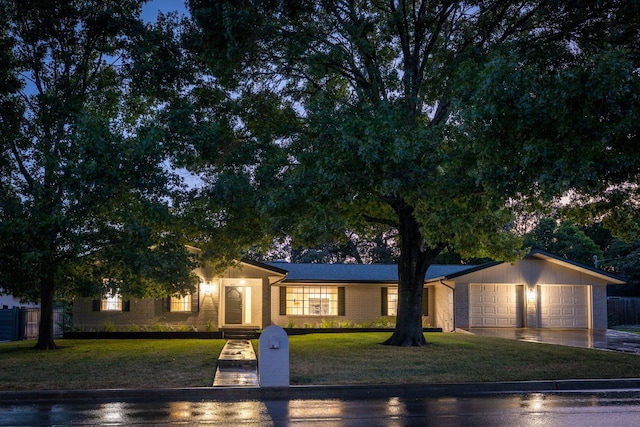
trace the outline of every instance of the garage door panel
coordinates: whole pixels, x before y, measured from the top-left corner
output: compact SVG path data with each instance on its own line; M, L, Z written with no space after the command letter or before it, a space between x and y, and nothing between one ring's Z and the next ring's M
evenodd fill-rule
M470 327L522 327L522 287L518 285L490 284L472 284L470 292Z
M579 285L540 285L540 327L545 328L588 328L588 298L587 287Z

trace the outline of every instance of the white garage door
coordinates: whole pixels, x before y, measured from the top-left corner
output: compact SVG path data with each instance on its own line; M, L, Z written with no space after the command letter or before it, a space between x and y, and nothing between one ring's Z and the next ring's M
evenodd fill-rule
M587 287L578 285L540 285L540 326L543 328L588 328L588 308Z
M470 291L470 327L522 327L523 289L521 285L494 284L471 284Z

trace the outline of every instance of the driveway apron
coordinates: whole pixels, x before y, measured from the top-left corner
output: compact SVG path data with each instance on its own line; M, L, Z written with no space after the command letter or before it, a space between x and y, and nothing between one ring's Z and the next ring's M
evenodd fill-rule
M640 355L640 335L628 332L614 330L556 329L512 328L473 328L467 331L476 335L520 340L525 341L596 349L617 351L638 354Z

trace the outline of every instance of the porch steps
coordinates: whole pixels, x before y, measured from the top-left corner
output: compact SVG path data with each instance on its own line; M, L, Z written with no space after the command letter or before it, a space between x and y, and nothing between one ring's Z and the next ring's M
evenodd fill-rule
M217 368L213 383L213 387L251 387L258 386L257 359L252 345L249 340L238 340L234 339L227 341L220 354Z
M222 338L230 340L245 340L258 339L260 334L257 330L249 329L221 329Z

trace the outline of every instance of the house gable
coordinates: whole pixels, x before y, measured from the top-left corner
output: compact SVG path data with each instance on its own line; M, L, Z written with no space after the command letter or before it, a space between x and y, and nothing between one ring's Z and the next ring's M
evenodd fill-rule
M493 283L524 283L532 286L539 283L552 284L560 284L571 283L585 285L596 285L619 284L625 283L624 279L620 277L601 270L597 270L588 266L558 257L547 252L536 250L512 264L501 262L492 262L448 275L446 279L458 283L462 282Z

